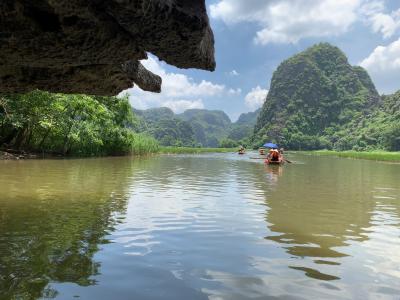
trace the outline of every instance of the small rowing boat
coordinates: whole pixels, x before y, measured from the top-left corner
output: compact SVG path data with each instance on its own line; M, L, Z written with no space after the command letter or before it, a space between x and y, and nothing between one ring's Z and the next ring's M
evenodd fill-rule
M277 160L273 160L269 158L265 159L265 164L272 165L280 165L284 163L285 161L283 157L281 157Z

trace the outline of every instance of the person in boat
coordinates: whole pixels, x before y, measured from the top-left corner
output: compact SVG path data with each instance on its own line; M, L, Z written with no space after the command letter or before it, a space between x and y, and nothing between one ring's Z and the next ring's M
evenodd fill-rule
M279 161L281 156L280 151L279 153L278 149L270 149L268 156L268 159L271 161Z
M239 148L238 153L240 154L244 154L245 152L245 148L241 145Z
M259 148L259 155L265 155L265 149L263 148Z

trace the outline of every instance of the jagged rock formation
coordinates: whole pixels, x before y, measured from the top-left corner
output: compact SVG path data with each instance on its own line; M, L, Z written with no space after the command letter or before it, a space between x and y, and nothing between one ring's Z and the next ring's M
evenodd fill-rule
M181 68L198 68L208 70L215 70L214 49L214 38L210 28L204 0L34 0L1 0L0 5L0 93L23 93L37 88L54 92L112 95L132 86L133 82L146 91L160 92L161 78L145 69L138 61L147 57L147 52L151 52L168 63Z
M258 144L271 140L283 146L293 149L311 149L328 148L347 149L353 146L353 142L347 143L346 128L352 128L351 123L357 119L366 119L379 106L381 99L367 72L360 67L355 67L350 65L344 53L338 48L326 43L320 43L282 62L273 75L268 95L256 123L254 132L253 141Z

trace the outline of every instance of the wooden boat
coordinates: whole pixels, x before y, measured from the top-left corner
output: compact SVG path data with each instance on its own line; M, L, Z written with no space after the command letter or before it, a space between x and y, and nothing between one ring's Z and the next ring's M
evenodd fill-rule
M269 158L265 159L265 164L274 165L279 165L284 164L284 158L282 157L280 157L279 160L272 160Z
M245 153L244 149L243 151L238 151L238 154L241 155L245 154Z

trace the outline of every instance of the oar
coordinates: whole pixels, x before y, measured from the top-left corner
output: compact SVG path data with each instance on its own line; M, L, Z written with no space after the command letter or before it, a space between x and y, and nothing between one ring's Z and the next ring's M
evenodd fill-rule
M267 159L264 157L250 157L250 159Z
M285 158L284 159L285 161L289 163L292 163L292 161L288 160Z

